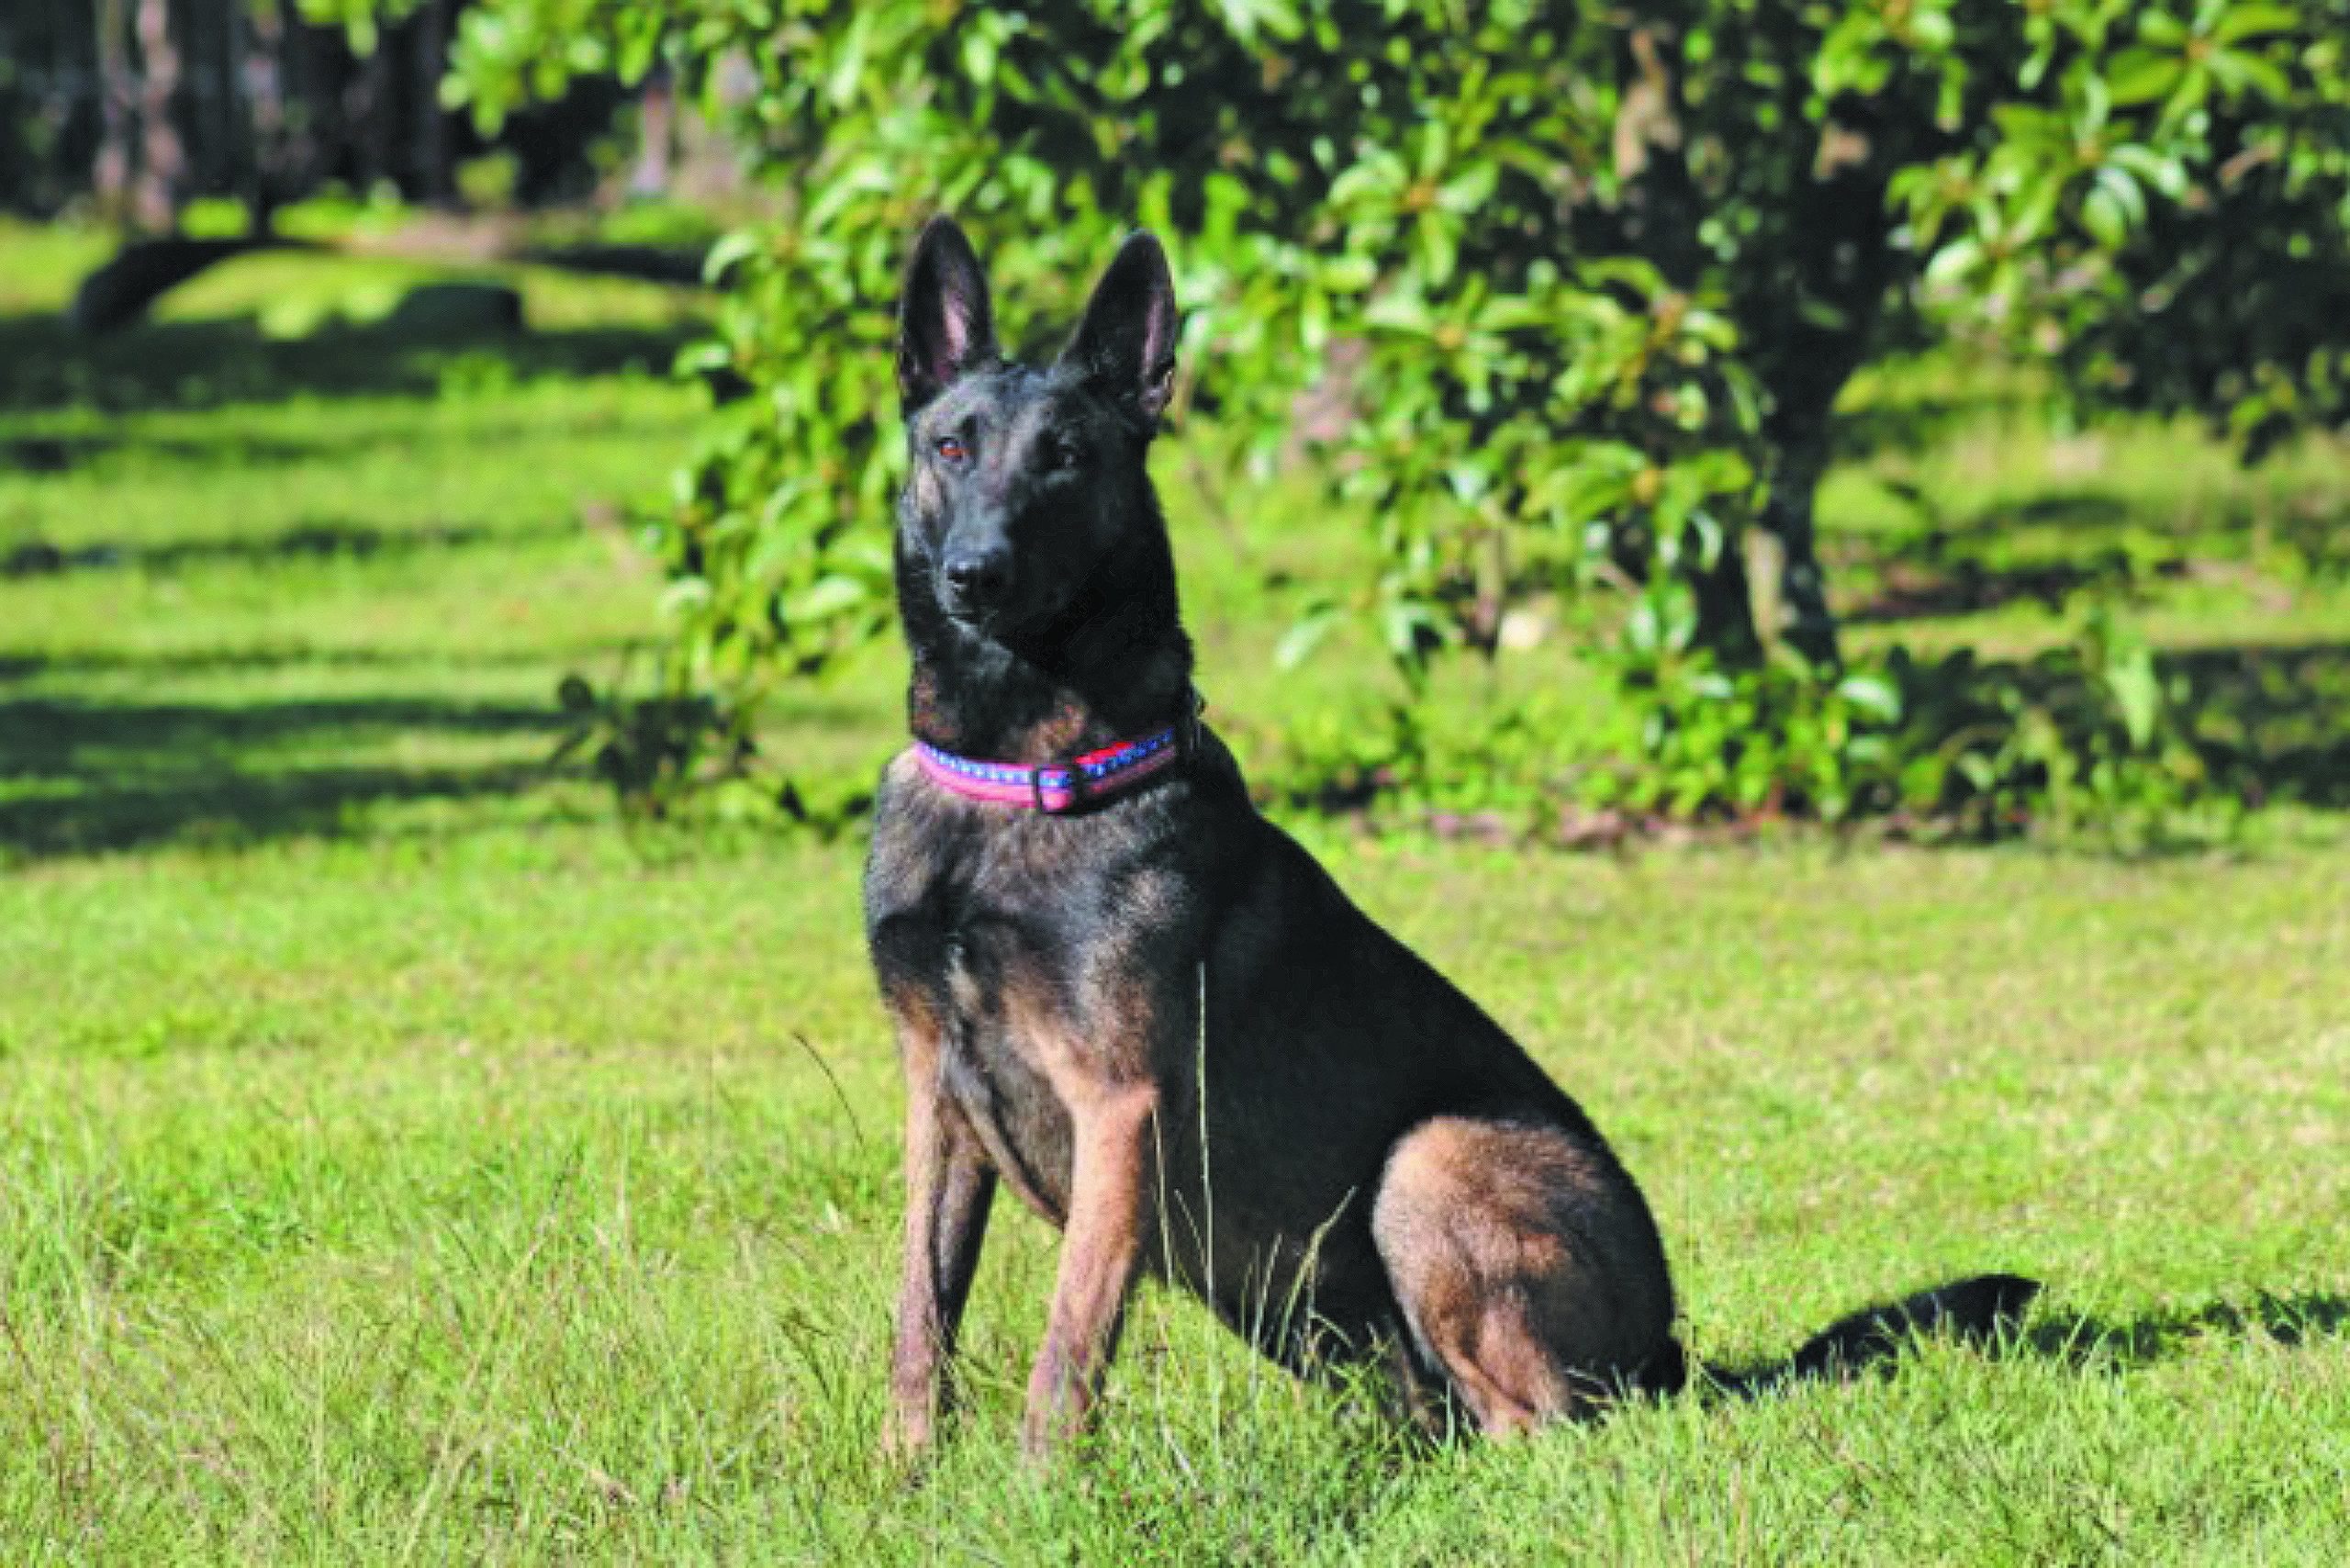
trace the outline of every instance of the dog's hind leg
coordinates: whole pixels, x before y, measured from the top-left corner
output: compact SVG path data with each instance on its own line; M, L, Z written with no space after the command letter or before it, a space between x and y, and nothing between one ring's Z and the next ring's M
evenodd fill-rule
M1613 1393L1646 1384L1677 1365L1670 1287L1656 1231L1635 1188L1607 1157L1561 1128L1534 1123L1445 1116L1420 1124L1397 1143L1387 1162L1372 1214L1373 1237L1415 1340L1488 1434L1509 1435L1582 1410Z

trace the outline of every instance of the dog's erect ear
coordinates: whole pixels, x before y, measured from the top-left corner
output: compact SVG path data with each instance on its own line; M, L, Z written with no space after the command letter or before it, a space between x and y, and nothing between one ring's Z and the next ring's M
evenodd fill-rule
M951 218L942 214L930 219L918 237L906 272L900 305L896 371L906 413L914 413L969 370L994 360L998 354L987 281L968 238Z
M1160 243L1148 232L1136 232L1125 241L1094 291L1063 361L1079 366L1088 381L1137 417L1145 428L1154 430L1171 396L1180 321L1169 269Z

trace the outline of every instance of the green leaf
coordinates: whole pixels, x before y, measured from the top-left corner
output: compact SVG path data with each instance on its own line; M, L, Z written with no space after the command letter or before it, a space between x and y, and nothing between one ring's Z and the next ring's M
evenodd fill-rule
M755 230L739 230L726 234L712 245L703 259L701 273L704 283L712 286L720 285L733 268L760 251L764 237Z
M2132 106L2165 97L2175 88L2185 67L2179 56L2144 48L2132 48L2119 53L2106 76L2112 102L2118 106Z
M2210 35L2215 42L2225 46L2256 35L2292 32L2303 26L2301 14L2293 6L2275 4L2245 3L2242 0L2229 0Z
M2101 180L2093 185L2083 199L2081 214L2084 226L2101 246L2109 250L2119 250L2127 242L2131 226L2127 207L2109 185Z
M1846 701L1870 718L1886 724L1898 723L1902 715L1902 704L1898 688L1886 678L1873 674L1856 673L1844 678L1835 689Z
M2273 102L2282 103L2291 100L2294 91L2285 73L2271 62L2260 56L2244 51L2221 50L2210 56L2209 64L2215 80L2231 94L2239 94L2248 87Z
M1287 630L1276 646L1273 659L1277 667L1284 670L1294 669L1311 657L1339 622L1340 613L1336 606L1324 602L1314 606Z
M865 604L873 597L872 589L865 581L840 574L821 577L809 588L788 601L786 612L789 620L810 622L825 621Z

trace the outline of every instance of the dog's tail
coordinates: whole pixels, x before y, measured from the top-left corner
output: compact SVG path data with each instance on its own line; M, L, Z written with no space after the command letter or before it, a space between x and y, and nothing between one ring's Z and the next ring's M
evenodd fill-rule
M1940 1333L1967 1345L1990 1346L2017 1330L2028 1307L2042 1288L2039 1281L2014 1274L1988 1273L1951 1282L1889 1304L1863 1308L1840 1319L1807 1341L1785 1360L1748 1368L1693 1367L1683 1358L1680 1366L1654 1368L1650 1385L1659 1392L1675 1392L1693 1381L1702 1393L1733 1398L1751 1398L1803 1381L1844 1379L1898 1356L1917 1337Z

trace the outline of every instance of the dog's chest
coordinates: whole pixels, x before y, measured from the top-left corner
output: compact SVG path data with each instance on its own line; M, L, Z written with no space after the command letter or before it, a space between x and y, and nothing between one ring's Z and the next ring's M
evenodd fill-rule
M1071 1156L1069 1104L1074 1084L1091 1071L1091 1037L1079 1000L1087 956L1083 925L1069 916L1081 896L1064 901L1007 871L1001 857L978 849L943 852L934 840L924 854L892 860L898 850L885 826L877 830L874 869L868 876L868 928L873 958L885 997L902 1023L934 1038L940 1086L1015 1193L1055 1224L1065 1217Z
M941 1085L1020 1197L1057 1225L1065 1218L1072 1159L1069 1078L1085 1065L1070 1058L1081 1047L1047 968L1049 955L1031 952L1002 925L983 924L949 935L942 983L947 1007L941 1049Z

